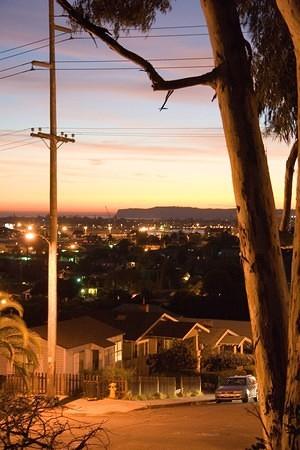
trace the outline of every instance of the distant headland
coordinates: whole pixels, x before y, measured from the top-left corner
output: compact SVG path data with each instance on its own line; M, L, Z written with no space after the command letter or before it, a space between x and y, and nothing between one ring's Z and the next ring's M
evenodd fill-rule
M225 209L221 208L207 208L185 207L167 206L166 207L136 208L119 209L116 214L116 219L143 219L154 220L158 219L167 220L183 220L192 219L202 221L207 221L226 220L231 221L236 219L236 209L234 208Z

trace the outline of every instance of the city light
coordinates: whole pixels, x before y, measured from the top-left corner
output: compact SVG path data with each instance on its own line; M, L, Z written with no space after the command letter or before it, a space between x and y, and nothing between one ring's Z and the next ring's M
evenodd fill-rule
M25 232L25 238L28 240L32 240L36 239L36 234L31 232L27 232L26 234Z

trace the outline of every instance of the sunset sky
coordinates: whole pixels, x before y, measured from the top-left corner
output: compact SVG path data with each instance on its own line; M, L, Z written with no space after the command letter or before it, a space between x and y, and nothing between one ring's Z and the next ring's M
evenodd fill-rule
M200 86L177 91L170 98L167 110L159 111L165 96L164 92L154 93L146 75L131 63L122 59L97 39L97 47L87 33L74 34L74 39L63 42L68 36L57 36L56 56L58 69L73 69L57 71L57 103L59 132L75 133L76 144L64 144L59 150L58 163L58 195L59 213L72 212L98 214L115 212L118 208L164 206L231 207L235 205L232 191L230 169L217 102L212 102L213 92L210 88ZM14 50L10 49L48 37L48 0L0 0L0 87L1 97L0 120L0 152L2 172L0 180L1 198L0 213L15 213L27 211L48 212L49 152L41 139L30 138L30 128L42 127L44 131L49 132L49 101L48 70L29 71L15 76L9 76L30 69L32 60L48 61L48 48L36 49L47 44L46 40ZM164 77L169 79L200 74L211 70L212 60L207 31L198 0L178 0L173 2L173 10L165 16L159 16L148 38L141 37L141 32L132 30L127 38L121 37L119 42L150 60L161 59L152 63L157 67L172 67L158 70ZM269 139L265 141L277 208L282 206L284 171L288 146ZM66 25L65 18L57 18L57 24ZM57 15L62 12L56 6Z

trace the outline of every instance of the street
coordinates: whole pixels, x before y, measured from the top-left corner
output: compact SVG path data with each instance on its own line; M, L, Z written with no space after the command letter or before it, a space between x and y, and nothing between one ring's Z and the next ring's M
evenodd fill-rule
M86 415L76 415L76 420L92 424L103 422L105 428L108 432L111 450L236 450L244 450L254 444L257 436L262 436L259 421L251 412L255 412L255 404L228 403L212 404L170 407L132 411L127 413L115 413L90 417Z

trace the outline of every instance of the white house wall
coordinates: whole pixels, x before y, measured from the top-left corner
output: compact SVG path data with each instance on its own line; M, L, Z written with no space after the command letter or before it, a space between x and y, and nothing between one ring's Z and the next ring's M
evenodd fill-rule
M47 352L48 354L47 346L47 342L45 339L41 339L41 347L39 353L38 359L39 363L39 366L36 371L39 372L47 372ZM66 351L63 347L57 346L56 347L56 372L59 373L66 373Z

